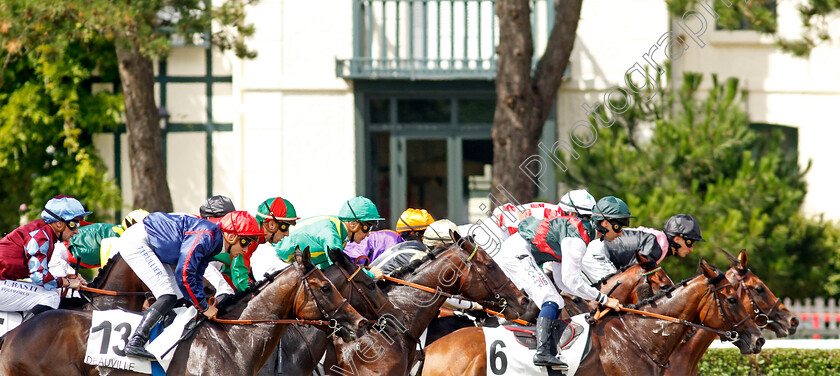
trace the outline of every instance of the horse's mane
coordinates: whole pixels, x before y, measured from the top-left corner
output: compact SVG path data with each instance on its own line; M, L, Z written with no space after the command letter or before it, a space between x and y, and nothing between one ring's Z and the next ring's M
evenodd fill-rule
M270 274L265 275L266 278L254 284L250 285L245 290L235 291L233 295L223 300L217 307L221 313L225 313L229 312L236 307L242 302L246 302L258 294L266 286L275 280L279 275L285 273L296 266L292 263L290 266L282 270L275 271Z
M642 300L635 304L625 305L629 308L636 309L649 305L666 296L670 298L672 294L676 289L684 287L694 280L704 275L700 274L698 275L685 279L671 287L663 288L653 296ZM714 285L720 282L726 276L718 268L712 265L708 266L717 273L716 277L710 279L705 283Z
M410 262L408 264L398 268L393 271L390 276L397 278L403 279L407 275L414 272L428 261L435 259L438 256L452 247L453 246L438 246L427 252L421 257Z
M648 261L640 264L630 264L622 266L614 273L610 274L595 282L590 285L593 287L598 288L605 283L610 279L616 275L619 274L636 265L640 265L645 272L650 271L659 266L655 261Z
M91 281L90 287L95 288L99 288L100 286L113 268L116 263L116 257L123 258L119 253L113 257L105 266L101 268L92 282Z

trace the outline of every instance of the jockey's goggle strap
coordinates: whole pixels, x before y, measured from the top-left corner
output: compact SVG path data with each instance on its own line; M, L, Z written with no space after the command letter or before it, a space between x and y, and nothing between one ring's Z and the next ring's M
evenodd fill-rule
M50 210L45 208L44 211L59 221L64 222L71 231L74 231L78 229L80 224L80 221L75 219L76 218L69 220L65 220Z
M371 231L376 225L376 223L366 222L361 221L361 220L355 212L351 205L349 200L348 199L347 204L347 205L357 222L359 222L361 226L361 230L363 233L367 233Z

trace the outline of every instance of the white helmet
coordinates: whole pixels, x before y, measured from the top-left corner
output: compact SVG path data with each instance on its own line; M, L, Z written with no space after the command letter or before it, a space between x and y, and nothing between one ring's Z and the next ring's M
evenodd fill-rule
M575 212L584 215L592 215L592 210L596 204L594 197L587 191L583 189L575 190L566 193L560 200L559 205L564 213Z
M458 228L454 223L447 219L442 219L434 222L427 227L423 236L423 243L427 246L432 247L436 246L449 245L455 243L450 234L450 230L455 233L458 233Z

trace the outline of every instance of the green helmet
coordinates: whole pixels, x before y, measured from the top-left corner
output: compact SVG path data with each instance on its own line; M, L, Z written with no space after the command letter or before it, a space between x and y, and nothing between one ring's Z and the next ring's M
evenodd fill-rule
M618 221L626 224L625 225L629 224L629 219L636 217L631 215L629 208L626 203L622 200L613 196L608 196L600 199L592 210L592 219L596 221L600 221L605 219L609 220L613 219L625 221Z
M361 196L357 196L345 202L342 206L337 217L342 221L349 222L356 221L363 222L385 220L381 218L377 209L373 202L368 198Z

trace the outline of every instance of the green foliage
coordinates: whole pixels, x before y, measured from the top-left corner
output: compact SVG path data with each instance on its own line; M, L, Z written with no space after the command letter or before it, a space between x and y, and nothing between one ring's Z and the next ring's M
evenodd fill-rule
M6 233L19 225L18 207L25 202L30 209L28 219L36 219L46 201L55 195L64 194L76 197L96 213L88 220L111 220L110 211L120 205L119 190L106 174L106 169L94 150L92 139L94 133L112 130L119 122L123 104L121 95L102 92L95 94L91 92L91 79L93 71L98 69L103 77L114 77L114 47L97 39L86 43L73 43L56 50L52 45L35 46L41 52L10 61L0 76L0 178L4 183L0 187L0 233Z
M832 295L840 292L840 277L831 277L832 284L827 286L825 280L839 269L832 263L840 246L837 227L821 218L808 218L799 211L807 191L804 175L808 168L799 169L797 152L782 150L782 136L777 130L768 137L761 137L751 129L742 105L745 95L739 88L737 78L720 82L714 75L709 92L700 89L703 79L701 75L686 73L677 91L659 86L657 97L647 102L638 94L633 95L630 109L615 118L615 123L609 129L597 125L597 139L589 150L582 151L578 160L568 158L569 172L557 174L564 182L587 187L596 197L614 195L624 199L637 219L633 225L661 228L670 216L680 213L690 214L698 220L707 243L698 243L693 254L685 259L670 257L662 264L675 281L695 274L698 255L721 267L728 267L728 260L717 248L735 252L746 248L750 257L749 266L777 295L795 297ZM598 114L602 119L610 119L601 105ZM625 104L619 101L613 106L619 108Z
M716 22L718 27L728 30L751 29L774 37L778 46L783 50L797 56L808 56L813 48L820 43L830 39L828 24L828 20L840 10L840 1L834 0L805 0L798 6L802 27L800 37L796 39L785 38L777 34L777 16L776 7L780 0L753 0L747 1L734 0L730 1L711 1L715 11L720 17ZM690 9L695 9L700 6L697 0L666 0L670 12L674 15L680 16Z
M840 370L840 350L800 349L765 349L760 354L747 356L741 355L737 349L708 349L699 365L699 376L717 376L721 375L740 376L813 376L836 375Z

